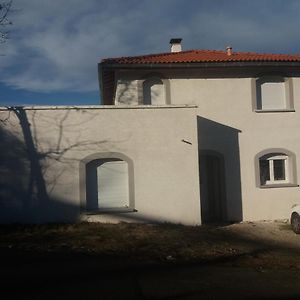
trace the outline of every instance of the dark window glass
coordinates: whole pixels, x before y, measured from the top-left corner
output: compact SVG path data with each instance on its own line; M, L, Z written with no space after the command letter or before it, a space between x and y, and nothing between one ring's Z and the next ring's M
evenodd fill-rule
M266 181L270 180L270 174L269 165L269 161L263 159L259 161L260 173L260 179L261 185L267 184L266 183Z
M273 161L274 171L274 180L285 180L285 160L275 160Z

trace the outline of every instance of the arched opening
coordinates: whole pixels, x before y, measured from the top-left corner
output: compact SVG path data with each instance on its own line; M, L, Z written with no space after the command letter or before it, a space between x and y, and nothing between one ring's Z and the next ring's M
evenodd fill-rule
M199 160L200 166L200 189L201 211L202 223L220 222L226 220L226 207L225 178L225 174L224 159L222 155L214 151L201 151Z
M262 188L273 187L280 187L294 185L296 184L296 175L295 158L295 154L287 150L283 149L268 149L258 153L255 157L256 181L257 186Z
M163 81L159 78L157 77L153 77L146 79L143 83L143 104L148 105L162 105L166 104L165 97L165 89Z
M133 164L131 160L124 155L116 153L114 156L105 154L93 155L87 158L81 162L80 172L81 192L81 205L84 210L91 211L116 210L134 210L134 196L133 173Z

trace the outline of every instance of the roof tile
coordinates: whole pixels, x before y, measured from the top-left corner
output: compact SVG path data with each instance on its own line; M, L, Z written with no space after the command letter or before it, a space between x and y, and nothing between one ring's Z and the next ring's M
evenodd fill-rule
M152 64L185 63L193 63L226 62L252 62L265 61L276 62L274 61L283 62L300 62L300 55L274 54L263 53L245 52L233 52L232 55L227 55L225 51L209 50L192 50L188 51L185 51L173 53L171 52L167 53L153 54L148 55L136 56L103 59L101 63L110 64Z

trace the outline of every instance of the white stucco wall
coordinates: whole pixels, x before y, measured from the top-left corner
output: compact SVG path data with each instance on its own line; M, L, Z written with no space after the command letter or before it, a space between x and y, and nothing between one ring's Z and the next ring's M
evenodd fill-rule
M118 105L126 105L130 104L131 105L135 105L139 104L138 101L137 94L138 84L138 80L126 79L118 79L116 84L117 88L116 87L115 104Z
M50 204L40 203L34 203L25 209L25 203L19 203L18 209L12 209L5 199L0 199L2 210L0 217L0 222L11 222L22 221L35 222L58 221L76 221L79 217L81 212L80 207L85 200L82 192L84 180L80 173L80 167L85 159L90 156L99 157L104 153L115 156L111 153L119 153L128 157L133 161L134 177L134 208L138 211L130 214L119 214L120 218L124 220L148 220L179 223L193 225L200 224L201 220L200 213L197 142L196 117L195 107L179 106L175 107L167 106L154 108L149 106L133 107L125 107L98 106L94 107L45 107L23 108L29 121L33 139L40 153L47 155L46 159L41 159L45 181L50 199ZM1 120L6 120L1 125L1 133L10 132L12 140L11 144L17 145L16 135L22 144L23 136L19 122L14 112L9 112L4 108L0 110ZM5 167L0 165L0 172L8 172ZM118 219L118 214L111 214L113 219ZM104 220L110 220L107 213ZM7 142L3 138L2 143Z
M226 79L177 79L171 80L172 104L186 103L198 105L197 112L200 116L232 128L239 130L238 137L241 177L242 204L243 220L281 219L289 217L291 206L296 203L300 203L300 187L292 187L270 188L264 189L255 186L255 166L254 159L256 154L263 150L273 148L282 148L295 153L297 174L300 174L300 140L298 136L300 125L300 78L293 78L295 112L258 113L253 111L252 102L254 96L251 89L252 78L230 78ZM228 147L226 138L222 141L217 141L213 143L222 153ZM228 192L228 185L230 185L230 173L226 177L227 185L227 193L228 205L230 205L230 189ZM201 150L213 146L202 143L200 138L199 144ZM229 153L224 153L228 162L227 167L231 167Z
M165 70L165 77L169 77L170 103L174 105L183 104L193 104L198 106L197 110L199 130L199 150L214 150L224 155L225 163L226 191L228 220L234 220L239 218L238 214L242 214L241 219L246 220L279 219L289 218L291 208L293 204L300 203L300 187L260 188L256 186L255 175L255 164L254 159L256 154L266 149L282 148L293 152L296 156L296 162L295 166L299 185L300 167L300 140L298 134L300 127L300 78L292 78L293 85L293 99L295 112L255 112L253 105L255 94L253 90L253 78L197 78L196 72L191 77L186 69L182 75L176 70L176 74ZM133 75L122 75L127 78ZM240 183L236 182L239 176ZM134 99L138 96L136 92Z

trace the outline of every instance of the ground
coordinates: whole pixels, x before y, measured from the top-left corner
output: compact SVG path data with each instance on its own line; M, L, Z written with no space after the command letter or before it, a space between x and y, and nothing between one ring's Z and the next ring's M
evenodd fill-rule
M136 224L106 224L84 223L73 225L66 224L25 226L17 225L0 227L1 299L22 299L26 296L32 299L211 299L289 299L300 299L300 236L293 233L286 222L252 222L231 225L190 227L178 225Z

